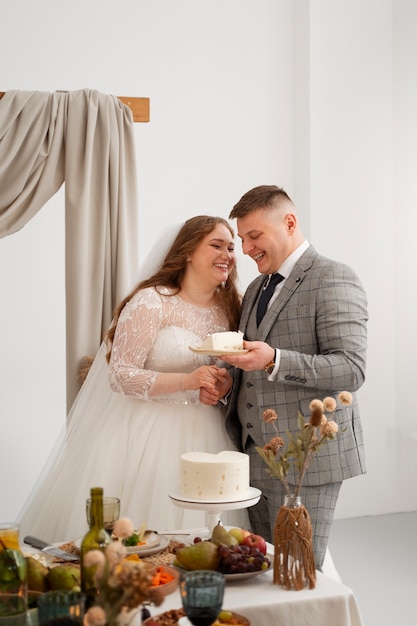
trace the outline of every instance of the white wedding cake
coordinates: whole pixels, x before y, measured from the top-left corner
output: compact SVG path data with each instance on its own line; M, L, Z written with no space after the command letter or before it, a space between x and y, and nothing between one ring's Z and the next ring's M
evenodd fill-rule
M190 452L182 454L180 458L180 494L190 500L234 502L232 501L244 499L249 492L249 455L235 451L223 451L217 454L213 454L201 452Z
M222 351L226 352L238 350L243 350L243 333L239 331L238 332L230 331L226 331L224 332L214 333L208 336L198 349L205 350Z

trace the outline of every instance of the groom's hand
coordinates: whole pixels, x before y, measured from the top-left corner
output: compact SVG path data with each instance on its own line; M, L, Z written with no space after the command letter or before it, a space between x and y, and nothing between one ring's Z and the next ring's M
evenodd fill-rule
M255 341L246 341L245 339L243 347L249 351L247 353L236 355L222 355L220 359L232 365L245 371L263 370L267 364L271 362L275 357L275 349L265 342Z

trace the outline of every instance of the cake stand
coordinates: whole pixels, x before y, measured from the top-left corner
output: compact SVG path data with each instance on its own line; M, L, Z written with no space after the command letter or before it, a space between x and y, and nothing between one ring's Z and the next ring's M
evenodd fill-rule
M207 525L210 533L221 521L220 516L222 512L227 511L248 508L258 503L261 495L261 490L250 486L248 493L243 498L232 501L213 501L193 500L185 498L180 493L168 494L175 505L181 508L206 511L207 516Z

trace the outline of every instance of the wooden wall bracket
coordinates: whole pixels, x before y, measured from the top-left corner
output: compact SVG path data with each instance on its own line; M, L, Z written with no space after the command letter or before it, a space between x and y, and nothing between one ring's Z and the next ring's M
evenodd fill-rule
M143 97L132 97L118 96L118 99L125 104L132 110L133 118L134 122L150 122L150 99ZM5 93L6 92L0 92L0 100Z

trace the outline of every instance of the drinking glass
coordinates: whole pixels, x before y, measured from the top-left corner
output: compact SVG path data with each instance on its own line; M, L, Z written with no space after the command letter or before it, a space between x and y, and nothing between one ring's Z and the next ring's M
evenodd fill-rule
M82 626L85 607L85 596L82 592L74 591L50 591L40 595L37 602L39 622L40 626L67 626Z
M119 518L120 512L120 499L116 497L103 496L103 517L104 527L107 532L111 535L113 531L115 523ZM86 512L88 525L90 525L91 498L86 499Z
M182 602L183 607L187 617L194 626L211 626L216 620L222 608L225 583L225 579L222 573L214 571L202 570L197 570L181 574L181 582L180 586Z
M0 523L0 626L25 626L26 622L27 598L27 567L25 559L19 547L19 526L14 523Z

